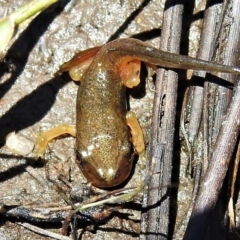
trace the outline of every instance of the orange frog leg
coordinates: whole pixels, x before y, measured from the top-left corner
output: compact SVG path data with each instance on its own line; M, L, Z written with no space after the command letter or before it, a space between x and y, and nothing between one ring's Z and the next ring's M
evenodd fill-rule
M141 61L133 57L125 57L121 62L119 65L119 74L123 83L126 87L131 88L138 85L140 82L140 75L141 65ZM145 63L145 65L153 69L154 70L156 70L156 65L151 64L149 63Z
M35 147L33 151L33 157L36 159L44 155L45 151L46 151L48 142L55 138L60 136L64 134L69 134L75 137L76 135L76 127L72 125L65 124L61 124L45 132L38 136L35 143Z
M134 59L131 57L126 57L121 63L119 67L120 71L119 76L120 74L121 79L126 87L131 88L138 85L140 82L140 72L141 62L140 60Z
M71 60L65 63L61 66L59 71L55 74L58 75L64 72L69 71L69 74L71 78L75 81L79 81L86 70L89 66L93 60L95 56L102 47L103 46L99 46L97 47L91 48L80 52L74 56Z
M133 112L129 111L126 116L126 117L127 124L131 130L132 140L135 150L138 154L139 155L144 153L145 151L145 146L143 134L142 130L137 119L135 114Z

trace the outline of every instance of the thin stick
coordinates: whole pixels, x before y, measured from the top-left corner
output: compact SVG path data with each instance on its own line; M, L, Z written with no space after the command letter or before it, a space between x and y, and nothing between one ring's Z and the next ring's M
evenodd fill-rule
M16 222L17 224L22 226L32 231L41 235L47 236L58 240L71 240L71 238L55 233L39 228L28 223L22 223Z

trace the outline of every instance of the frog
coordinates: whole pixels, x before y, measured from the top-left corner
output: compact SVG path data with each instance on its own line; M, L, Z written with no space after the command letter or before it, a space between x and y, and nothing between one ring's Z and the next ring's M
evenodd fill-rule
M71 60L61 66L57 74L60 74L68 71L72 79L77 81L80 80L81 84L78 90L76 101L76 126L64 124L58 126L43 133L37 138L34 151L35 158L41 157L46 150L48 142L61 135L68 133L76 138L76 161L83 174L89 183L99 188L111 188L120 185L128 179L132 170L135 156L145 153L145 145L142 131L135 114L127 109L126 98L126 88L132 88L138 85L140 81L140 74L141 62L154 66L159 66L172 69L188 69L209 71L213 73L216 72L223 72L236 74L240 74L240 69L236 67L223 65L211 61L207 61L173 53L162 51L140 40L130 38L113 40L102 46L95 47L82 51L74 56Z

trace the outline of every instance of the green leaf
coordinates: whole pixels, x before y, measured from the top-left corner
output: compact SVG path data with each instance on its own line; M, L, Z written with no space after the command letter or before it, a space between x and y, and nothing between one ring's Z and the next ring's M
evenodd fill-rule
M11 17L6 17L8 18L1 19L0 22L0 54L3 51L13 36L15 27L15 24Z
M60 0L32 0L32 1L22 6L8 16L2 19L0 19L0 54L1 54L8 44L14 35L15 26L16 27L23 22L39 13L51 5Z

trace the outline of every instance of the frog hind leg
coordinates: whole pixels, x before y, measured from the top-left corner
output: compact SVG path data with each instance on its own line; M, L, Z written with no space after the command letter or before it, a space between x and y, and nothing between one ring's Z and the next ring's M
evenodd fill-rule
M75 137L76 135L76 129L74 125L62 124L59 125L39 135L35 143L35 147L33 151L33 158L37 159L43 156L47 148L47 146L48 142L55 138L60 136L64 134L69 134Z
M140 82L140 75L141 61L133 58L131 57L125 57L119 64L119 74L123 83L126 87L131 88L138 85Z
M119 64L120 73L119 74L123 83L126 87L131 88L137 86L140 82L140 78L141 62L140 60L132 58L133 57L127 57L123 59ZM152 64L148 63L145 63L145 65L153 69L154 70L156 70L156 66Z
M135 114L133 112L129 111L126 116L127 125L128 125L131 130L132 140L135 150L139 155L145 152L145 146L143 134L142 130L137 119Z
M91 48L80 52L74 56L71 60L63 64L60 68L56 73L55 75L59 75L64 72L69 71L69 74L72 79L76 81L80 81L83 74L89 66L98 52L102 47L103 46L99 46L97 47Z

